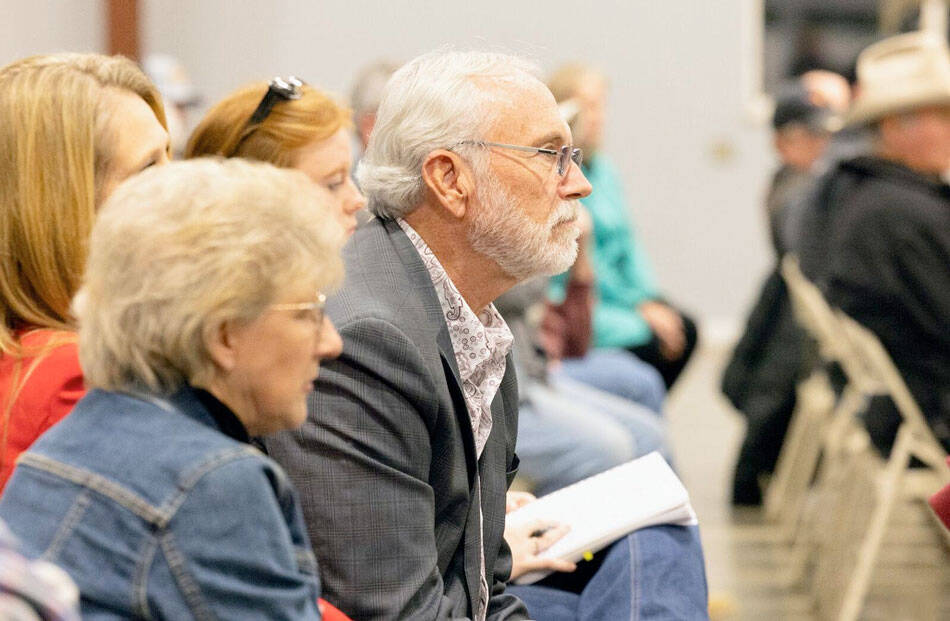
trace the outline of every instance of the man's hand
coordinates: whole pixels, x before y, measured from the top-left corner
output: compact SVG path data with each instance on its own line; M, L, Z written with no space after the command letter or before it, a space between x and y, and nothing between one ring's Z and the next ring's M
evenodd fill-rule
M638 310L658 338L661 355L668 360L673 360L680 357L685 349L686 341L685 329L681 318L677 312L668 306L660 302L651 300L643 303L639 306Z
M538 557L541 553L567 534L570 529L568 525L560 524L552 520L536 519L516 527L506 525L504 537L511 550L512 558L511 580L531 571L546 569L564 572L573 572L576 568L576 564L558 559Z
M505 514L509 513L527 504L536 500L536 497L531 493L520 491L513 491L509 490L506 494L506 505Z
M576 569L576 564L557 559L541 558L538 555L566 535L570 527L551 520L537 519L517 527L506 525L504 537L511 550L512 560L511 580L531 571L546 569L556 571L571 572ZM535 496L527 492L509 491L506 496L506 514L536 500Z

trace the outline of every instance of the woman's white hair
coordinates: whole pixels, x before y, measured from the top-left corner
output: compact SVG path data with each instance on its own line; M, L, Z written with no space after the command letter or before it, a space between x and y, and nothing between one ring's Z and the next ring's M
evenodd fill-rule
M435 149L448 148L467 154L472 160L478 157L475 147L457 145L462 141L480 139L496 120L488 104L504 98L504 91L497 87L506 84L520 84L538 80L539 71L536 65L520 57L490 52L435 51L415 58L395 72L389 81L377 113L376 123L365 154L359 165L357 176L361 189L367 198L369 209L379 217L390 219L406 216L422 201L424 190L421 168L426 156Z
M344 237L332 197L299 172L236 159L223 160L201 159L175 163L146 171L118 187L99 213L92 232L85 278L73 305L79 323L80 359L87 385L111 390L144 389L168 394L184 383L206 385L215 371L206 346L207 339L226 321L248 321L260 316L291 283L311 282L323 292L336 287L343 275L339 250Z

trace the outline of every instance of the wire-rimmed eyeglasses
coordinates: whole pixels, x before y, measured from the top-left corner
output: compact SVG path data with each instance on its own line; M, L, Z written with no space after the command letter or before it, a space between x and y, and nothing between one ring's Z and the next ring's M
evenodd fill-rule
M325 312L326 295L318 291L315 301L298 303L284 303L272 304L267 307L269 311L310 311L312 314L312 318L318 327L322 326Z
M572 160L579 168L583 160L583 154L581 149L570 145L564 145L557 149L553 149L509 144L477 140L466 140L456 143L456 145L470 144L482 147L493 147L504 148L534 153L540 153L557 157L557 171L560 176L566 176Z

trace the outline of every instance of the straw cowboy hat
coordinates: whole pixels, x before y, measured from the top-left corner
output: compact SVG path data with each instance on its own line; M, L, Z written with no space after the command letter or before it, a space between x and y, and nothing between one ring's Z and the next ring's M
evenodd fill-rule
M870 46L861 53L857 62L859 93L846 117L847 125L853 125L871 122L888 115L930 105L950 105L950 52L946 43L930 33L915 32L891 37Z

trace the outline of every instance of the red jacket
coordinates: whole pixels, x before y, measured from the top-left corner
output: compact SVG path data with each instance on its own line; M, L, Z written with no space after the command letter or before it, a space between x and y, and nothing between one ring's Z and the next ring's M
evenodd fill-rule
M75 335L53 330L34 330L21 333L20 340L24 355L20 357L0 355L0 434L0 493L13 471L16 458L44 432L68 414L85 391ZM11 394L18 386L18 391L10 404ZM47 351L47 345L53 348Z
M935 512L946 527L950 530L950 485L947 485L931 497L930 504ZM947 462L950 466L950 457Z
M320 598L318 601L318 605L323 621L353 621L338 609L324 599Z

